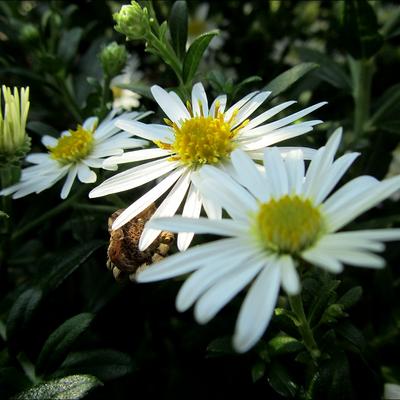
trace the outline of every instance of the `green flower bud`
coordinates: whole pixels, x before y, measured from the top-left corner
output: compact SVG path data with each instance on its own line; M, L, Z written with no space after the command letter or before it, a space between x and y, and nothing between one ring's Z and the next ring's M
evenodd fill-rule
M110 77L113 77L120 73L127 61L127 52L125 46L119 45L115 42L112 42L102 50L100 54L100 58L103 70L105 74Z
M119 12L114 14L113 17L117 25L114 26L115 30L123 34L127 37L127 40L141 39L145 38L150 28L149 25L149 18L148 13L146 8L142 8L136 1L132 1L130 5L126 5L122 6Z
M29 101L29 88L22 88L20 92L15 87L12 95L11 89L3 84L2 93L5 102L4 111L4 115L1 103L2 97L0 93L0 166L10 163L18 163L30 149L30 139L26 132L26 123L30 104Z
M37 27L32 24L25 24L27 25L23 25L23 26L20 33L20 40L25 43L28 44L32 44L36 42L39 38L39 32L37 28Z

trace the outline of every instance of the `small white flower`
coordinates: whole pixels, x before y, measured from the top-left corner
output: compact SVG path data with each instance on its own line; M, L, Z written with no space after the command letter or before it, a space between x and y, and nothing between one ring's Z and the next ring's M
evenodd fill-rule
M301 260L335 273L341 272L344 264L360 267L381 268L384 264L384 259L372 253L384 250L383 241L400 240L400 229L389 229L336 232L356 217L383 200L400 187L400 176L380 182L371 176L362 176L348 182L334 193L330 193L359 154L355 153L346 154L334 161L334 157L341 138L341 131L336 131L325 146L318 150L305 173L304 159L301 151L295 150L284 159L277 148L266 149L264 156L264 170L260 170L242 150L233 151L232 162L241 185L225 173L212 166L205 166L199 173L198 184L200 191L225 209L232 219L211 220L176 217L155 219L147 223L148 227L176 232L189 232L215 234L229 237L196 247L169 257L139 274L137 278L138 282L149 282L173 277L195 271L185 282L179 292L176 303L178 310L185 311L196 302L194 313L198 323L206 323L237 294L249 284L251 285L239 312L233 342L235 350L245 352L258 342L268 325L273 313L281 285L288 295L297 295L302 287L295 265Z
M140 104L139 99L140 101L141 96L133 91L125 89L120 88L119 85L128 84L142 80L143 74L138 68L139 66L139 58L135 55L131 55L129 58L126 66L123 70L121 74L116 76L111 80L110 87L112 91L114 100L112 105L113 109L121 109L129 111L133 108L137 108Z
M391 383L385 383L384 386L384 392L383 399L386 400L399 400L400 398L400 385Z
M116 121L128 121L140 119L149 114L133 112L116 117L114 112L108 115L97 127L98 117L91 117L84 121L83 126L79 125L75 131L69 130L62 133L59 139L49 136L44 136L41 143L48 148L48 153L33 153L27 156L26 160L34 165L23 169L20 182L1 191L0 195L11 195L15 199L34 193L38 193L52 186L66 175L67 177L61 191L61 198L65 199L69 193L76 177L83 183L94 183L97 178L96 173L90 168L98 168L111 169L104 166L103 162L105 157L121 155L127 149L142 147L147 144L147 141L132 138L133 135L122 131L114 125Z
M183 212L184 216L198 218L202 205L208 216L215 219L221 218L221 207L200 194L191 182L192 174L207 164L212 164L220 168L230 168L230 153L239 147L254 159L262 159L262 149L268 146L303 134L312 130L321 121L315 120L288 125L310 113L326 103L319 103L281 119L267 124L262 124L295 102L289 101L272 108L251 120L247 118L255 112L266 99L271 92L252 92L226 110L227 96L223 95L217 97L209 108L206 92L201 83L196 83L192 91L192 104L185 106L175 92L168 93L159 86L153 86L151 90L154 97L169 119L165 121L167 125L155 124L146 124L134 121L118 121L116 125L132 134L152 141L159 147L150 149L127 152L121 156L111 157L104 164L110 166L121 163L136 162L153 159L157 160L142 164L108 179L90 192L89 197L97 197L132 189L158 178L165 176L156 186L132 204L114 221L113 229L117 229L133 218L159 198L172 187L171 191L158 208L153 217L173 216L187 194ZM141 236L139 248L144 251L156 238L161 231L146 228ZM193 237L193 233L183 233L178 236L178 249L183 250L188 247ZM285 154L292 149L282 147L280 151ZM304 149L308 155L312 154L312 149Z

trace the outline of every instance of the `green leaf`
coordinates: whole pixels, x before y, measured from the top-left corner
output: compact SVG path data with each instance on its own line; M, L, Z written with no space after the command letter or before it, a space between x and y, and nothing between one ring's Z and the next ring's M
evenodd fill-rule
M383 44L383 39L378 30L379 28L376 16L374 10L368 2L369 1L347 0L341 3L343 7L342 22L342 41L344 44L346 49L354 58L358 59L362 58L366 59L371 57L379 51Z
M344 310L345 309L349 308L352 306L357 303L360 299L362 295L363 291L361 286L356 286L347 291L338 301L337 299L337 303L342 305Z
M63 378L50 381L37 385L13 397L13 400L38 400L47 399L58 400L65 399L74 400L83 398L88 392L94 388L102 385L102 382L95 377L90 375L72 375Z
M398 115L400 111L400 84L395 84L385 91L377 102L375 106L375 111L369 120L369 124L373 126L373 125L381 123L386 123L389 117L393 117L398 120Z
M321 318L320 323L322 324L326 323L328 324L336 322L339 319L348 316L348 314L343 311L343 306L340 304L330 304L325 310Z
M342 89L348 93L351 93L351 79L342 66L332 60L332 58L321 52L312 49L306 48L299 48L299 53L302 60L315 63L319 65L319 68L314 72L315 76L337 88Z
M47 290L54 290L81 265L92 255L92 253L105 243L101 241L95 240L80 245L59 256L59 258L55 260L51 260L51 267L49 267L51 272L43 279L39 282L42 287Z
M53 136L55 137L59 135L59 132L53 127L47 124L40 121L29 121L27 125L27 129L39 135L40 136L48 135Z
M252 84L253 83L262 81L262 78L258 76L250 76L237 84L234 86L234 90L231 95L233 98L237 96L236 95L248 85Z
M208 356L217 356L235 354L235 352L232 346L232 341L231 337L223 337L213 340L207 347Z
M197 70L199 64L204 52L208 46L210 42L213 37L219 34L219 30L214 30L203 34L196 38L194 42L191 45L184 59L183 64L183 79L185 83L190 83L192 80Z
M38 374L45 375L52 371L60 365L74 345L79 337L89 326L95 315L88 313L82 313L70 318L57 328L47 339L38 357L36 365L36 371Z
M63 31L61 37L58 47L58 57L64 61L64 62L68 63L74 58L77 53L78 46L81 39L83 32L83 28L75 27L68 31Z
M347 358L344 352L338 350L333 353L332 358L321 363L319 369L319 377L314 387L315 390L311 398L315 399L338 400L336 399L347 400L355 399L352 395L351 383L349 366Z
M297 390L297 385L293 381L286 369L282 364L276 362L271 364L268 373L268 382L270 385L277 393L286 398L291 397L291 398L295 397Z
M312 63L302 63L279 75L270 82L264 87L264 90L271 91L271 98L275 97L287 90L290 87L300 79L313 70L318 67L318 64Z
M281 335L275 337L268 342L268 346L269 346L271 350L271 354L276 355L291 353L300 351L304 348L303 344L296 339L292 337L285 335Z
M134 366L132 358L128 355L124 353L110 349L98 349L82 352L76 352L70 353L57 371L51 376L63 376L71 374L87 374L94 375L102 381L112 380L129 374L134 371Z
M9 218L9 215L3 211L0 210L0 218Z
M261 379L265 374L266 369L265 367L265 363L258 361L252 367L251 372L253 383Z
M174 3L171 9L169 20L169 28L173 47L179 59L183 60L185 55L186 46L188 31L188 13L186 1L179 0Z
M13 305L9 313L7 322L6 331L7 337L9 340L14 339L23 331L27 328L42 298L42 291L38 288L32 287L21 294L17 299Z
M366 346L366 342L364 337L360 330L356 328L353 324L348 321L342 321L335 329L336 332L350 344L354 347L356 351L362 352Z

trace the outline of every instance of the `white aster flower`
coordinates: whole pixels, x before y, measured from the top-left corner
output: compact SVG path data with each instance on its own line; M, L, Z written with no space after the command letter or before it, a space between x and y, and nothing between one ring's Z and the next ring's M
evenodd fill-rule
M371 176L362 176L348 182L334 193L330 193L358 155L354 153L346 154L334 161L334 156L340 142L341 132L337 130L325 146L318 150L305 173L304 159L301 151L295 149L285 159L276 148L265 149L264 158L265 170L261 171L242 150L235 150L232 154L232 162L241 185L227 174L212 166L206 166L199 172L198 185L201 192L224 208L232 219L211 220L203 218L198 219L178 217L154 219L146 225L151 228L180 232L208 233L229 237L189 249L185 252L171 256L138 274L137 281L147 282L170 278L195 271L185 282L179 292L176 303L178 310L185 311L196 302L194 313L198 323L206 323L237 294L249 284L251 285L239 312L233 340L234 348L241 353L247 351L261 338L272 317L281 284L288 295L297 295L302 285L295 267L302 260L333 273L341 272L344 264L360 267L382 268L385 260L373 253L384 249L383 241L400 240L400 229L384 229L338 232L342 227L367 210L383 200L400 187L400 176L380 182Z
M96 173L90 168L104 168L103 163L105 157L121 155L127 149L142 147L147 144L147 141L132 138L132 134L122 131L114 125L116 121L128 121L140 119L149 114L133 112L116 117L114 112L108 115L98 126L98 117L91 117L85 120L83 125L78 125L76 130L63 131L59 139L49 136L44 136L41 143L48 148L48 153L33 153L27 156L26 160L34 165L23 169L20 182L1 191L0 195L11 195L15 199L34 193L38 193L52 186L66 175L67 177L61 191L61 198L65 199L69 193L76 177L83 183L94 183L97 178Z
M121 88L118 86L140 81L143 77L143 73L139 69L139 58L135 55L131 55L129 58L127 63L121 74L116 76L111 80L110 85L113 95L113 109L121 109L129 111L133 108L137 108L140 104L140 100L141 96L133 91L126 89Z
M221 207L200 194L191 181L193 173L209 163L221 168L229 168L229 158L232 151L237 148L243 149L254 159L262 159L262 151L265 147L308 132L321 121L315 120L289 125L326 103L319 103L281 119L267 124L263 123L295 102L289 101L274 107L251 120L247 118L266 100L270 92L252 92L226 110L226 95L218 96L209 108L206 94L201 83L196 83L192 91L192 105L185 106L175 92L168 93L159 86L153 86L151 90L154 97L169 119L165 120L167 125L153 124L146 124L134 121L118 121L116 125L132 134L152 141L159 147L150 149L127 152L121 156L111 157L104 164L110 166L117 164L155 159L157 160L142 164L109 178L89 193L89 197L98 197L131 189L161 177L165 176L156 186L128 207L114 222L112 228L117 229L133 218L159 198L172 187L171 191L155 212L154 217L173 216L188 192L182 213L184 216L197 218L200 214L202 205L210 218L221 218ZM161 231L145 228L138 247L142 250L146 249ZM183 233L178 236L177 244L180 250L187 249L194 235L190 233ZM285 154L292 148L282 148L281 152ZM313 152L309 149L304 149L309 154Z

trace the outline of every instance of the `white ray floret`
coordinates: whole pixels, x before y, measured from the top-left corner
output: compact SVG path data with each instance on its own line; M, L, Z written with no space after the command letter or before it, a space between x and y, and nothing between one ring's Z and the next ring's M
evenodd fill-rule
M182 169L181 174L185 171L189 184L182 187L187 189L179 199L183 204L183 216L198 218L203 207L209 218L220 218L221 207L198 191L192 179L203 166L210 164L218 168L226 169L230 167L230 155L234 149L245 149L253 159L260 159L260 155L266 146L309 132L321 121L313 120L289 125L325 104L324 101L281 119L263 125L266 121L296 102L287 102L266 111L251 120L251 115L263 104L271 92L256 91L249 94L231 106L226 110L227 95L220 95L209 105L206 93L202 84L198 83L193 86L190 103L185 105L176 93L166 91L157 85L151 88L153 96L168 118L166 125L141 123L136 121L117 121L116 126L140 138L152 141L158 148L134 151L119 155L114 155L104 162L105 167L114 168L119 164L133 162L145 162L107 180L91 191L90 197L97 197L132 189L158 178L167 180L177 170ZM140 213L145 208L164 194L167 186L159 183L150 196L144 195L145 201L138 200L126 209L114 222L113 229L117 229ZM183 232L178 235L177 245L180 250L184 250L189 246L194 232ZM154 233L145 227L140 244L140 250L144 250L154 240ZM308 158L315 152L311 149L302 148ZM176 180L167 187L173 189L181 182ZM284 154L289 153L293 148L281 149ZM181 204L176 204L176 210Z
M251 284L240 310L233 339L233 345L238 352L245 352L256 344L263 334L273 314L280 287L290 296L298 294L302 288L296 267L301 262L307 262L333 273L341 272L345 263L355 267L380 268L384 267L384 258L374 253L384 251L384 241L400 240L400 229L379 229L338 232L340 228L363 212L379 203L400 188L400 175L380 182L374 178L365 176L354 179L333 193L334 188L356 157L356 153L346 154L334 160L340 142L341 134L340 128L331 137L326 145L317 151L306 172L303 153L296 149L284 157L275 147L264 151L264 169L260 170L244 151L237 149L232 154L232 164L237 174L237 182L227 174L214 166L204 166L194 179L200 191L216 204L225 209L232 219L209 220L202 218L190 218L178 217L154 219L148 222L147 228L180 232L206 233L220 235L227 238L194 247L184 252L173 255L140 273L136 279L140 282L157 281L192 272L183 285L177 297L177 310L184 311L195 304L194 314L199 323L206 323L243 288Z
M83 124L74 131L63 131L58 139L50 136L44 136L41 143L48 149L48 153L34 153L27 156L26 161L34 165L23 168L20 181L16 184L1 190L0 195L11 195L15 199L34 193L38 193L53 186L56 182L66 177L60 193L62 199L67 198L76 178L83 183L94 183L97 179L97 175L91 168L101 168L114 170L118 167L115 163L104 164L105 157L116 156L123 157L124 150L142 147L149 143L145 140L134 138L132 134L123 131L114 124L118 122L131 122L142 118L149 114L136 112L122 114L121 116L115 118L115 112L111 112L98 126L98 117L91 117L85 120ZM151 158L152 153L138 153L147 158ZM129 157L129 153L124 157ZM142 150L146 152L151 150Z

